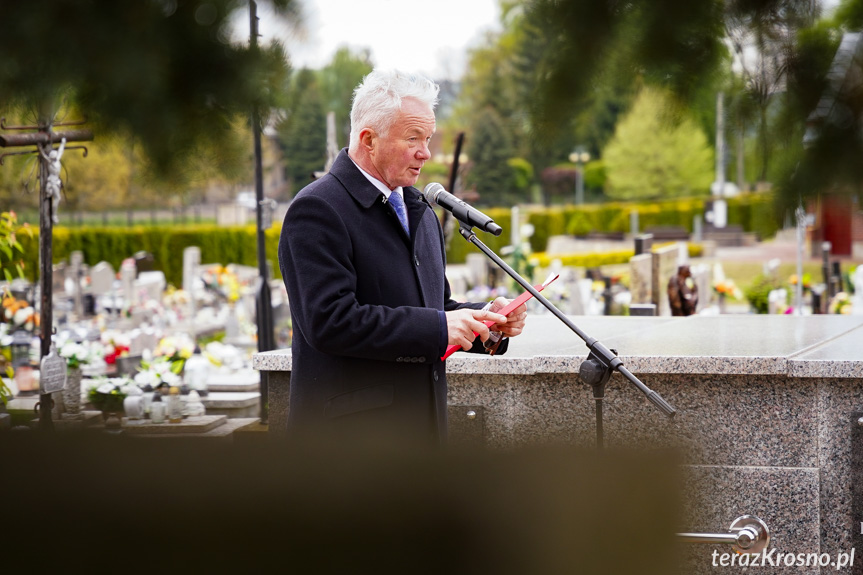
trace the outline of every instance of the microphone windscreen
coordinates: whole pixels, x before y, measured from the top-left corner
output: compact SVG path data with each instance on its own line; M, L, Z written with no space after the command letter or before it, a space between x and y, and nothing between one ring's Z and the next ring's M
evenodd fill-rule
M441 191L445 191L445 189L440 183L432 182L425 186L423 193L424 197L431 203L436 203L437 196Z

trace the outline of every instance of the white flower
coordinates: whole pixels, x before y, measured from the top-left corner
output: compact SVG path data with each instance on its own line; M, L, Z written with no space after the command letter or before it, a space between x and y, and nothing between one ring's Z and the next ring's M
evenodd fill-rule
M148 371L142 371L138 373L134 376L134 380L139 386L143 386L150 385L154 387L160 382L159 376L155 372L147 370Z
M104 382L95 390L99 393L108 394L112 392L115 388L114 384L109 382Z
M176 334L176 335L162 338L153 353L156 356L165 356L169 357L176 356L187 358L191 356L194 350L195 346L194 342L191 337L185 334Z
M170 371L162 375L162 381L166 383L171 386L179 386L182 384L182 380L180 376Z
M105 330L100 337L101 343L106 346L111 345L119 345L129 347L131 340L128 334L117 330Z
M88 356L88 348L79 343L70 341L64 344L59 351L60 356L68 359L73 357L78 359L80 361L85 361Z
M20 309L14 314L13 318L13 323L18 325L23 324L29 319L34 312L34 309L31 307L27 307Z

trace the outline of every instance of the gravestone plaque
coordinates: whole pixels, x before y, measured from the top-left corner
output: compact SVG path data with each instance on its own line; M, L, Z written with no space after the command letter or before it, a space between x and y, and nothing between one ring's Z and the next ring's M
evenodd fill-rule
M66 383L66 360L58 355L54 346L52 345L48 354L41 360L40 377L40 385L41 393L46 394L62 391L65 387Z

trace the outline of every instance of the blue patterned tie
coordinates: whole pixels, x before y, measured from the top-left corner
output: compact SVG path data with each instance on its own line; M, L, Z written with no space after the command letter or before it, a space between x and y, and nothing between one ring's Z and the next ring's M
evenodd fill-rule
M405 232L409 235L408 221L405 203L401 195L395 192L392 192L389 197L389 201L393 207Z

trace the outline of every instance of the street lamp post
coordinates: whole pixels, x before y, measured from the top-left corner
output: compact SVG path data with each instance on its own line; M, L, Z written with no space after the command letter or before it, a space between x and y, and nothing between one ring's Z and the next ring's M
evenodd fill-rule
M576 164L575 185L576 183L575 202L578 206L584 203L584 187L583 168L584 164L590 161L590 154L581 147L577 147L569 156L570 161Z

